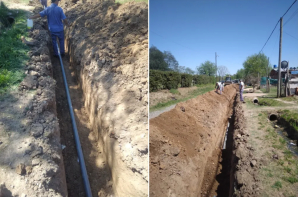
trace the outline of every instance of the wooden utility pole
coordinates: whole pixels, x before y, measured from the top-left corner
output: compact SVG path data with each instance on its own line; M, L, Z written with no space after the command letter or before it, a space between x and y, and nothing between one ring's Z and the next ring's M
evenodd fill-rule
M278 70L278 81L277 94L277 98L279 98L281 94L281 61L282 45L282 29L283 19L281 16L280 21L280 33L279 48L279 55Z
M291 90L289 88L289 67L290 69L289 65L289 61L288 60L287 74L287 79L285 79L285 94L286 98L288 95L289 97L290 91L287 90Z
M216 73L215 78L217 83L217 70L218 72L217 63L217 53L215 51L215 63L216 69Z
M266 70L266 92L269 93L270 92L269 85L270 87L269 74L269 69L268 71L269 67L269 56L268 59L268 64Z

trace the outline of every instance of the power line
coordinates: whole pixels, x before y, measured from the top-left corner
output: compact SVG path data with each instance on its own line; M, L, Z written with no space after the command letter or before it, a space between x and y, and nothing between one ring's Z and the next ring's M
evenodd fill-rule
M285 13L282 17L285 16L290 9L296 2L298 0L295 0Z
M277 26L280 21L279 19L278 21L270 35L262 48L259 53L260 54L264 48L271 37ZM295 0L285 13L283 15L281 18L287 14L287 13L290 9L297 1L298 0Z
M284 24L283 26L285 26L298 12L298 7L296 10Z
M262 48L259 53L260 54L264 48L271 37L276 28L280 21L278 19L278 21L270 35Z
M297 38L291 35L284 31L282 32L285 33L295 39L298 40Z

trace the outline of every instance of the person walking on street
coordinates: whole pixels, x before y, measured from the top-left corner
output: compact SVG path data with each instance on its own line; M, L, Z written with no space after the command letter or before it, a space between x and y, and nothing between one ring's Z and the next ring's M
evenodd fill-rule
M240 101L244 103L246 102L244 100L243 97L244 83L241 79L239 85L240 97Z
M222 94L223 88L223 84L221 82L217 82L215 86L215 87L217 94L219 89L220 91L220 96Z
M47 16L49 29L51 34L53 47L54 51L54 56L58 58L57 38L58 36L60 47L60 53L63 58L65 53L64 40L64 28L63 23L64 21L67 26L68 22L64 13L61 7L58 6L58 4L59 0L51 0L52 2L51 6L47 7L46 9L35 15L29 18L29 19L33 19L41 17Z

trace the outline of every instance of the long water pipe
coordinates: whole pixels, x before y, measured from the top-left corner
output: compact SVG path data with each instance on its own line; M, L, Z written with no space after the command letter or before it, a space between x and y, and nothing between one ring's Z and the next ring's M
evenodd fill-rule
M84 185L86 194L87 197L92 197L91 189L89 181L85 163L83 154L79 137L75 119L74 115L73 110L72 104L69 92L68 85L66 78L66 77L62 60L59 47L57 42L58 55L59 57L61 67L63 78L65 89L67 97L68 104L71 117L72 124L73 128L76 146L77 151L79 159L80 166L82 174L83 180Z

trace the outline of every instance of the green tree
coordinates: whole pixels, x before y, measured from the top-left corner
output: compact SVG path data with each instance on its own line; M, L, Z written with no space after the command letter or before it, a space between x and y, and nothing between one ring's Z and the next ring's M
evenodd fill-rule
M245 72L243 68L238 70L237 71L235 75L234 74L234 79L243 79L245 75Z
M151 46L149 50L149 68L153 70L169 71L170 69L168 65L165 61L164 58L164 54L158 49L154 46Z
M194 75L195 73L195 71L194 71L188 67L186 67L185 72L187 74L189 74Z
M164 51L163 56L164 54L164 61L167 63L169 68L174 71L179 72L179 64L175 57L172 55L170 51Z
M244 70L244 77L250 76L253 77L257 77L266 76L268 71L270 70L270 64L268 67L268 60L267 56L262 53L260 54L256 54L249 56L243 64Z
M201 75L203 75L214 76L216 73L216 68L215 64L209 61L205 61L205 62L201 64L201 65L197 67L197 73Z

